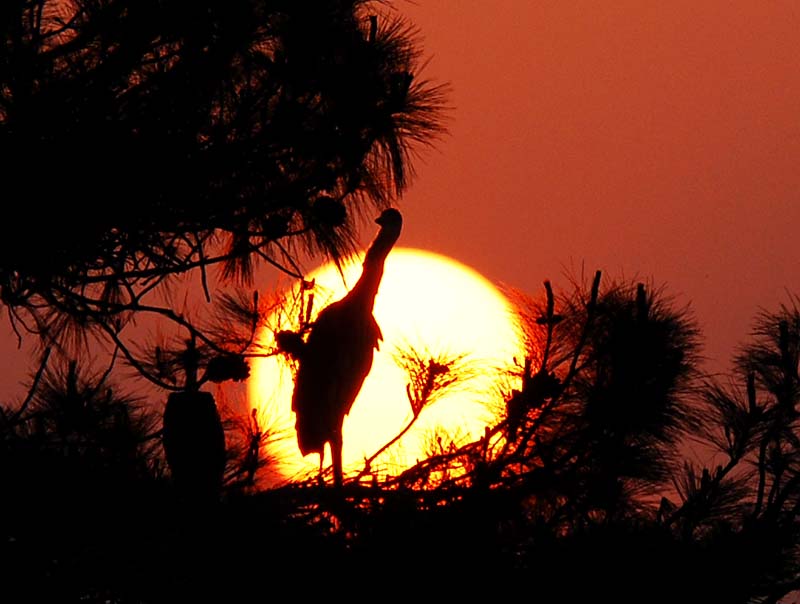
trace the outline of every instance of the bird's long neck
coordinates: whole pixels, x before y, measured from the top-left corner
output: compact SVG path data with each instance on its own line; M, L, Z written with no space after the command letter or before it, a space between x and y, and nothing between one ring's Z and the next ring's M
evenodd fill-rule
M363 264L362 274L351 292L353 296L359 298L370 310L374 304L374 300L381 282L384 270L385 260L399 237L399 233L389 229L381 229L377 236L367 251Z

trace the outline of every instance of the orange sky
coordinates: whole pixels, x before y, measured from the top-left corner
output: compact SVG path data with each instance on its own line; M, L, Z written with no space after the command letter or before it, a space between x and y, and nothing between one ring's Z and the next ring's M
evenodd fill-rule
M666 3L635 0L607 2L540 0L440 0L398 3L394 6L419 26L430 61L426 75L451 82L453 111L449 137L418 166L418 178L401 204L408 218L402 244L429 248L469 264L489 278L538 294L545 277L563 285L565 270L584 264L589 275L601 268L607 276L651 278L693 308L704 332L710 369L727 369L731 352L747 335L758 307L774 308L789 300L787 292L800 294L800 208L800 5L794 0L761 2L741 1L678 0Z
M538 294L545 277L563 285L565 269L584 265L589 275L599 268L609 276L639 277L661 283L681 301L692 305L704 331L710 369L726 369L733 348L746 337L756 310L788 301L787 291L800 294L800 253L797 232L800 219L800 5L796 0L743 1L675 0L667 3L635 0L561 2L557 0L399 0L393 5L420 28L426 56L432 57L426 75L452 84L450 136L417 164L418 177L400 205L406 216L401 245L431 249L468 264L489 278ZM16 343L5 320L0 330L6 364L0 378L4 393L12 392L28 366L28 358L14 350ZM364 242L374 234L367 226Z

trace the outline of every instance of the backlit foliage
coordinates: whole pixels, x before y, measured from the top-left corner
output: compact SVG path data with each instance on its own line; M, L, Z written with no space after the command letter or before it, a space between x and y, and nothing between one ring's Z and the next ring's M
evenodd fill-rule
M209 287L205 270L217 266L217 277L247 279L261 262L301 277L296 258L306 252L338 259L352 251L361 217L385 206L406 188L412 173L411 156L442 133L443 88L423 79L416 32L385 4L363 0L200 2L146 0L13 0L0 7L0 145L4 150L5 205L14 209L0 234L0 294L15 327L62 344L93 330L116 342L136 313L156 313L192 332L198 328L174 311L148 302L152 291L174 285L173 276L202 271L203 287Z

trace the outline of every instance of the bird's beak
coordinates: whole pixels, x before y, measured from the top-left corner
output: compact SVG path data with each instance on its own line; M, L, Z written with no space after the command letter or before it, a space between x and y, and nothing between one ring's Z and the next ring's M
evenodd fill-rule
M385 217L386 212L382 212L375 220L375 222L379 225L384 226L386 223L386 215Z

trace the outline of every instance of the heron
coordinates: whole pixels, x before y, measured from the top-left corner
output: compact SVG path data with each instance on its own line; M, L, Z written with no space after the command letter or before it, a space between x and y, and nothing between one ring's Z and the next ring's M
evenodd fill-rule
M222 486L226 462L225 433L213 394L199 390L197 380L197 353L191 341L184 356L187 379L183 390L171 393L168 398L163 417L162 441L167 461L177 490L187 500L199 503L213 502L218 499Z
M365 254L360 277L351 290L341 299L324 308L313 323L307 340L300 353L292 400L292 409L296 415L296 428L298 445L302 454L318 453L320 457L320 478L323 470L325 444L330 445L332 459L334 486L339 487L343 484L342 455L342 425L373 365L374 351L379 349L382 333L373 313L375 299L383 276L385 260L399 237L402 226L402 217L398 209L390 208L383 211L375 221L381 227Z

